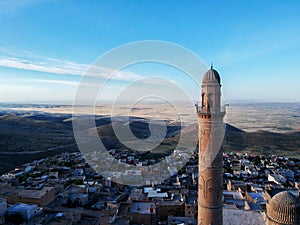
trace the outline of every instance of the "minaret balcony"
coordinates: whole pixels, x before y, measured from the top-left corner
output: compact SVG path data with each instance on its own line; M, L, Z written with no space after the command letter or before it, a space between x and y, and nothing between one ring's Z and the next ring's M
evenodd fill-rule
M211 110L206 108L207 107L200 107L196 106L196 111L198 115L198 117L207 118L212 118L210 117L217 118L222 118L224 117L226 113L226 109L222 107L222 110L215 112Z

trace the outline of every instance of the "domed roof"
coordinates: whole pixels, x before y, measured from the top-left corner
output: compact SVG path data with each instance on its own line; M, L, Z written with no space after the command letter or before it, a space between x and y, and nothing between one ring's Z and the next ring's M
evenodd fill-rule
M210 70L207 71L204 75L202 79L202 83L205 84L203 83L219 84L220 84L220 76L217 71L213 69L213 66L211 66Z
M270 219L279 223L288 224L297 224L297 212L299 209L299 204L297 198L291 193L287 191L283 191L275 195L270 201L267 208L267 214Z

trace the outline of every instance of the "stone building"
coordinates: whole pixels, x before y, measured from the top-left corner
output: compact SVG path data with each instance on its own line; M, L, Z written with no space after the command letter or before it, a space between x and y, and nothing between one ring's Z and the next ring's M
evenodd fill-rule
M154 225L156 224L156 206L154 202L150 201L133 201L129 209L128 210L127 215L130 219L131 223L135 224Z
M18 191L18 196L16 200L16 202L21 202L31 204L36 204L40 206L44 206L48 204L54 200L55 196L55 191L53 187L43 187L42 189L38 190L23 190L19 192Z
M55 189L52 187L44 187L41 189L25 189L22 187L17 187L9 185L3 185L1 186L0 187L0 197L6 200L8 204L15 204L19 202L21 202L31 204L36 204L39 206L44 206L48 204L54 200L55 196Z
M165 201L159 201L157 204L157 215L160 220L166 221L169 215L170 216L185 216L185 206L184 202L179 202L171 200L167 200Z
M188 217L195 217L197 214L198 206L197 208L197 204L196 202L194 203L186 203L185 206L185 216Z

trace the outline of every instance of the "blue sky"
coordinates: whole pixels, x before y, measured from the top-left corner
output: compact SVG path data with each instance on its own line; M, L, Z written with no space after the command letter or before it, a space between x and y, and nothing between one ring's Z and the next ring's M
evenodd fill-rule
M208 65L212 62L221 75L223 86L223 94L226 101L237 100L280 101L291 102L300 101L300 80L298 67L300 60L300 2L296 0L292 1L257 1L253 0L245 1L232 0L222 1L93 1L24 0L1 0L0 5L0 102L72 102L79 82L86 69L98 58L111 49L129 42L144 40L161 40L175 43L191 50L201 57ZM191 87L186 75L167 66L146 64L129 67L120 77L110 82L105 100L113 99L112 91L121 88L137 77L158 76L180 84L189 92L193 99L197 99L201 91Z

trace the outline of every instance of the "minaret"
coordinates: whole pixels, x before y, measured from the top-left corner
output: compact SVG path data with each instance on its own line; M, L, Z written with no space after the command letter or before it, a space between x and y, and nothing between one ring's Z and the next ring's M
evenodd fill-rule
M204 74L202 81L202 105L197 107L197 111L199 122L199 163L198 161L199 168L198 191L198 225L222 225L223 223L222 207L223 203L222 201L223 179L223 155L221 147L224 135L225 128L224 130L223 118L226 112L221 110L221 86L220 77L217 71L212 68Z

